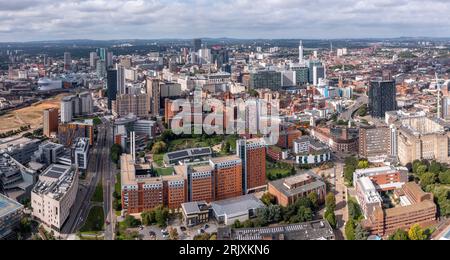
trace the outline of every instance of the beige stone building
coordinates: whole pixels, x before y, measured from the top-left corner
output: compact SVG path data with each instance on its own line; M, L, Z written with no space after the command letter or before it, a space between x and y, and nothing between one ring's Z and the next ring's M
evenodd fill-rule
M46 225L59 232L71 213L73 205L76 199L78 188L78 176L76 171L72 167L68 166L53 164L42 174L39 176L39 180L33 189L31 195L32 215L40 220Z
M446 129L439 121L425 117L415 117L401 120L399 123L397 142L399 162L404 165L411 163L415 160L420 160L424 159L431 160L435 160L442 163L450 163L449 148L449 140L450 134Z

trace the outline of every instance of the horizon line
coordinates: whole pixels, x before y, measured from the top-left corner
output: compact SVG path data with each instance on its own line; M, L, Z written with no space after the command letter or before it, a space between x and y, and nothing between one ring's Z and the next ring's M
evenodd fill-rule
M405 36L383 37L379 37L375 36L373 37L354 37L332 38L312 38L308 37L300 38L252 38L226 37L204 37L182 38L125 38L97 39L89 38L81 39L83 38L61 39L39 40L15 41L0 41L0 44L7 44L30 43L60 42L81 41L95 41L99 42L122 41L165 41L169 40L184 41L190 41L194 39L211 40L264 40L268 41L281 40L294 40L317 41L347 40L381 40L404 39L429 39L450 40L450 36Z

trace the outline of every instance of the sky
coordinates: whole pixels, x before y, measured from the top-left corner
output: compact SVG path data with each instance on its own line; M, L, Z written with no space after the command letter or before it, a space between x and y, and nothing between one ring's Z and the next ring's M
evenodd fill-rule
M100 40L123 39L144 39L214 37L280 39L318 39L419 36L450 37L450 0L172 0L0 0L0 42L40 41L45 40L86 39Z

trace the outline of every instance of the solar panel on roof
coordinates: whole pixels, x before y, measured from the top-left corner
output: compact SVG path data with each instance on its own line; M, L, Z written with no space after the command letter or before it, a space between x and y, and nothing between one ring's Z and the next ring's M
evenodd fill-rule
M51 169L52 171L61 172L62 173L66 171L66 169L58 167L54 167Z
M180 152L176 152L167 154L168 158L171 159L181 158L184 157L189 156L188 152L186 151L182 151Z

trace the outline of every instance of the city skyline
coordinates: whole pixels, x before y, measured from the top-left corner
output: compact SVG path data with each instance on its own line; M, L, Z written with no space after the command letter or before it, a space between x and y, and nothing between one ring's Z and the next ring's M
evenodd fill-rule
M280 1L276 0L263 0L257 5L247 0L219 1L212 2L201 0L173 1L116 0L107 2L103 0L60 1L56 2L44 0L32 1L25 0L13 2L0 1L0 42L18 42L52 40L85 39L105 40L120 39L184 39L200 37L208 37L215 38L222 37L246 39L290 39L294 38L315 39L375 38L410 37L441 37L450 36L450 20L446 15L450 9L445 0L429 0L425 6L419 1L395 1L391 0L371 1L348 0L336 2L323 0L312 2L301 0Z

